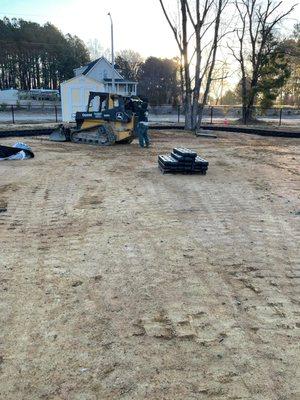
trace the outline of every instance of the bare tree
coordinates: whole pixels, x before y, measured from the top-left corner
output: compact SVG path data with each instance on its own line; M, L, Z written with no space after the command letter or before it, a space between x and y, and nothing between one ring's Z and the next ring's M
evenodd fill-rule
M238 47L229 46L234 57L238 62L240 66L241 78L241 89L243 109L243 119L244 123L252 119L252 111L259 89L259 84L262 77L263 70L270 56L275 49L274 44L275 44L274 37L276 29L279 23L294 10L295 6L285 9L283 7L283 1L269 0L235 0L235 6L238 16L238 24L235 32L238 43Z
M91 39L87 42L87 46L90 56L91 60L94 60L98 58L102 55L104 50L101 45L99 40L96 38L92 39Z
M103 56L110 60L111 58L111 50L107 48L103 48L100 42L97 38L93 38L95 39L90 39L86 44L91 60L93 61Z
M134 51L130 49L126 49L118 52L116 58L116 63L120 68L122 72L128 80L129 79L138 80L139 71L143 63L143 59L141 55L137 52Z
M182 66L181 75L183 81L184 91L185 121L185 129L195 129L199 128L202 120L203 110L204 106L207 102L216 62L217 51L221 40L226 33L221 31L221 15L230 0L179 0L179 17L177 22L172 20L171 13L167 11L164 0L159 0L164 14L169 25L173 33L179 49Z
M215 105L221 105L218 103L220 103L225 91L228 89L229 85L227 79L231 74L230 73L230 67L228 62L226 58L224 56L223 60L220 60L217 64L214 70L211 81L210 94L209 98L213 101Z

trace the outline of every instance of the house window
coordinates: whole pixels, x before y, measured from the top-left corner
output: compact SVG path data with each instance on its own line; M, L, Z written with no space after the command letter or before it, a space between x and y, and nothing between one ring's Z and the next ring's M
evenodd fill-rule
M107 74L108 76L106 68L104 71L103 69L103 79L107 79Z

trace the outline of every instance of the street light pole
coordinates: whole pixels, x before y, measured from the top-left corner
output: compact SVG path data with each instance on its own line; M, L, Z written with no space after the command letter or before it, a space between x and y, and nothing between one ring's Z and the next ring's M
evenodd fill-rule
M112 17L109 11L108 16L110 17L111 25L111 52L113 72L112 81L112 93L114 93L116 92L115 87L115 66L114 51L114 47L113 30L113 22Z

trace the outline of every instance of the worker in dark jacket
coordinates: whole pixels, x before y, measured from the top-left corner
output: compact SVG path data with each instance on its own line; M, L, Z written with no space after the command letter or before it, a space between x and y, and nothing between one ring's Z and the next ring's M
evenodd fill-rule
M137 132L139 140L140 147L149 147L150 143L149 137L148 134L148 113L147 108L148 104L145 102L142 107L139 114L139 121L137 125Z

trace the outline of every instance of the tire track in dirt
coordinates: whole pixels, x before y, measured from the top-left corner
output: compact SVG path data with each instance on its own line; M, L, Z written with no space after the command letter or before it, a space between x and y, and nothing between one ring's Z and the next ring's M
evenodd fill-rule
M1 268L3 309L1 324L2 384L1 396L7 399L67 399L71 398L102 399L230 399L280 399L295 400L300 390L295 373L297 346L299 340L298 263L296 216L288 212L296 205L292 181L286 170L279 179L272 166L264 167L261 158L249 163L224 151L232 145L239 153L242 139L236 137L211 143L181 134L155 144L150 153L143 152L135 145L102 150L96 153L93 148L80 146L57 147L35 142L39 155L33 162L23 161L20 176L6 168L4 184L16 184L17 192L7 191L8 213L0 214L1 261L7 268ZM173 143L180 143L196 149L211 161L208 176L162 176L156 168L156 155L171 149ZM245 139L242 147L246 153L253 140ZM268 140L258 140L261 149ZM285 193L282 199L276 193Z

